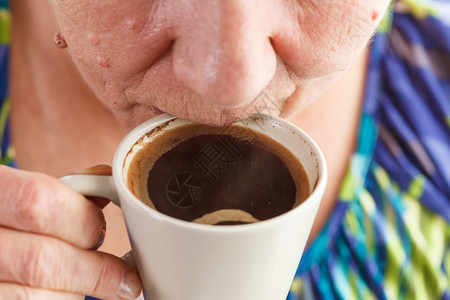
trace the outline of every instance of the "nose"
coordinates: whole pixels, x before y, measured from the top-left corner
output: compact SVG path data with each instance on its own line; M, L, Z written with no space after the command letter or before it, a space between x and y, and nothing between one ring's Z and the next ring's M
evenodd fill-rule
M276 56L270 41L271 29L267 11L262 8L261 1L250 0L200 1L182 1L190 4L186 7L175 32L175 41L173 45L173 66L175 75L178 81L208 101L225 106L237 106L251 101L257 97L273 77L276 67Z

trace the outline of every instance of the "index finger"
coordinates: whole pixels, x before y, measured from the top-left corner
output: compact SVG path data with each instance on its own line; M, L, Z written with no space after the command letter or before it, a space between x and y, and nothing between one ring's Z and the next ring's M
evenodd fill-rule
M63 240L81 248L90 249L96 246L103 239L106 228L106 222L100 207L80 194L71 190L58 180L47 175L13 169L5 166L0 166L0 192L0 215L0 226L7 227L28 232L52 236Z
M69 292L79 294L86 294L108 299L135 299L140 292L142 287L137 271L121 259L109 254L91 250L83 250L51 237L42 236L0 228L0 256L9 258L0 262L0 282L17 284L29 287Z

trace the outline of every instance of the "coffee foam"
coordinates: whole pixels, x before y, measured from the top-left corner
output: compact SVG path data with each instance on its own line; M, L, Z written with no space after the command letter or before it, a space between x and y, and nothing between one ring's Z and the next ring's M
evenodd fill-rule
M172 129L158 132L152 131L150 135L139 141L142 147L135 153L128 170L127 179L126 183L133 194L144 203L150 207L156 209L148 194L147 187L148 176L149 172L157 160L164 154L182 142L199 135L206 134L221 134L230 135L262 145L267 149L282 159L290 171L297 188L295 204L293 208L299 205L307 198L310 193L310 188L309 183L307 189L299 186L300 182L309 182L306 173L298 159L293 153L284 146L272 138L263 134L243 126L234 124L224 128L211 127L200 124L185 124ZM214 224L227 221L239 221L249 223L259 222L259 220L248 213L244 211L236 209L221 209L204 215L194 220L195 223L210 224Z
M252 216L252 215L242 210L236 209L222 209L203 215L203 216L192 221L194 223L198 223L202 224L213 225L217 224L221 222L226 222L228 221L235 222L253 223L261 221Z

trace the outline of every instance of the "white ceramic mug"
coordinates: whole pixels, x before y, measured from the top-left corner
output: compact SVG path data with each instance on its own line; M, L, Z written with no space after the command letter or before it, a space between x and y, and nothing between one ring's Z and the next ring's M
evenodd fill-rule
M280 118L260 114L239 123L276 139L288 148L302 163L310 180L311 194L302 204L283 214L271 219L251 224L228 226L213 226L182 221L163 214L149 207L135 197L127 187L125 180L129 165L135 151L130 151L139 139L155 128L160 128L158 134L189 122L164 114L145 122L130 132L123 140L116 151L112 167L114 176L72 175L60 179L73 189L86 195L107 197L122 208L132 248L133 255L144 287L144 298L150 300L285 300L306 243L326 185L327 171L325 160L320 150L314 141L297 127ZM153 139L149 138L144 142L151 143Z

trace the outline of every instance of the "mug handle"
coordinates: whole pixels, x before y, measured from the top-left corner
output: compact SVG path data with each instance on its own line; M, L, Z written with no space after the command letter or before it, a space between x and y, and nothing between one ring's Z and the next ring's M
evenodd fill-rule
M58 179L69 187L69 188L86 196L95 196L102 197L106 198L110 200L115 204L120 207L120 202L114 184L112 176L104 175L86 175L79 174L75 175L67 175Z
M86 196L94 196L103 197L108 199L116 205L120 207L120 203L118 195L115 188L112 176L104 175L87 175L78 174L74 175L66 175L58 179L69 187L69 188ZM136 269L136 264L133 255L132 251L129 251L121 258L131 265Z

